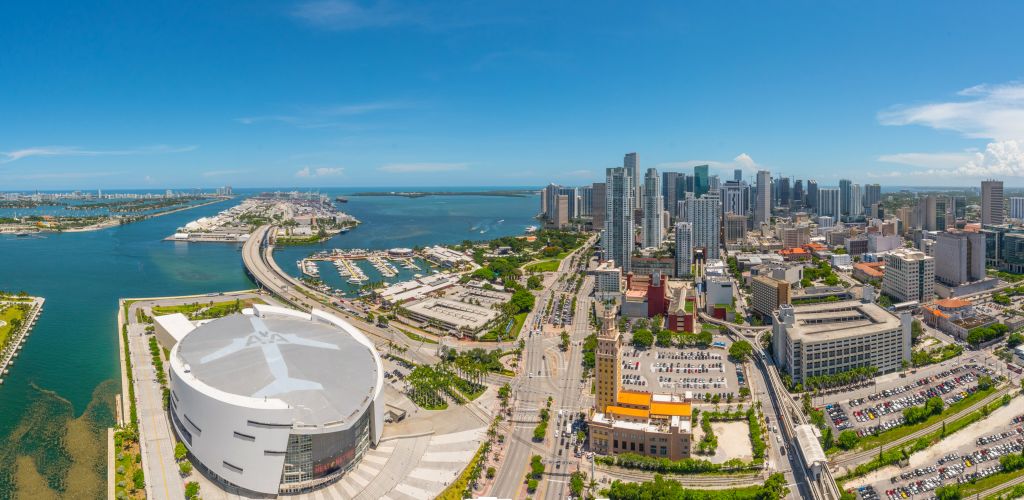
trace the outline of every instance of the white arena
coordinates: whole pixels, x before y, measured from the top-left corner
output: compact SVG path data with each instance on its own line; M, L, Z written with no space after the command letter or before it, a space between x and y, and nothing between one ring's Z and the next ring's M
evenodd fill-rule
M334 482L356 466L369 446L379 441L384 424L383 367L371 340L346 321L319 310L310 314L278 307L256 305L250 310L206 323L186 334L170 351L171 419L179 437L185 443L204 472L221 482L249 491L269 495L304 492Z

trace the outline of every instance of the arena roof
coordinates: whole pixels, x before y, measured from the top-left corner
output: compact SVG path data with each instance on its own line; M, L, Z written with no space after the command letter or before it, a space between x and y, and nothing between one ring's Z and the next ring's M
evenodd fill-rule
M297 410L294 424L327 425L350 423L351 418L358 418L373 399L379 374L376 358L369 348L342 329L322 321L281 314L266 314L262 315L236 314L199 326L177 344L176 354L192 376L214 389L246 397L279 399Z

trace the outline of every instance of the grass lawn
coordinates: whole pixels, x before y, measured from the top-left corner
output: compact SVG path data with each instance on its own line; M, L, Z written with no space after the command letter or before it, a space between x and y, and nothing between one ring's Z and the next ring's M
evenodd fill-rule
M553 259L544 260L529 264L524 269L529 272L552 272L557 271L559 265L562 260L557 258Z
M401 332L411 340L419 342L423 342L431 344L437 344L438 342L428 337L425 337L409 331L399 328L398 328Z
M924 422L915 425L907 426L902 426L883 432L876 436L870 436L862 439L856 449L861 450L871 449L898 439L924 428L939 422L948 417L976 403L997 390L993 387L986 390L980 390L968 396L964 399L947 407L941 414L932 416ZM947 434L949 433L948 424L947 426Z
M184 304L173 306L155 306L151 309L154 315L165 315L177 313L181 313L187 316L192 320L212 319L223 317L242 309L250 307L254 304L266 304L263 300L256 298L247 298L245 299L232 299L216 302L212 301L204 302L197 301L192 303Z
M19 305L7 305L0 313L0 321L4 322L0 328L0 347L5 346L13 329L12 325L12 321L16 319L24 320L26 313Z
M1000 472L973 482L968 483L961 485L960 490L962 498L966 498L1004 483L1024 475L1024 469L1011 472Z

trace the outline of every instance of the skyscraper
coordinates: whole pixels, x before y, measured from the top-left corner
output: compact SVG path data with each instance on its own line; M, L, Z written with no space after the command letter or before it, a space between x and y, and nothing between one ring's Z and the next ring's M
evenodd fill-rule
M840 215L849 215L851 211L852 201L852 182L847 179L842 179L839 181L840 201Z
M735 169L734 172L734 178L733 180L737 182L741 182L742 180L742 170L740 169Z
M662 172L662 194L664 205L663 209L670 212L674 212L679 193L678 189L679 185L679 176L682 175L678 172Z
M570 221L575 218L579 217L578 209L579 199L577 189L572 187L559 187L557 195L565 195L567 198L567 214Z
M778 181L779 184L778 193L779 206L789 206L791 198L790 187L790 179L787 177L780 177Z
M876 183L874 184L868 184L864 186L864 197L863 206L866 208L870 207L873 204L881 202L880 189L880 185Z
M995 180L986 180L981 183L981 193L982 201L981 222L985 225L1000 225L1005 223L1004 203L1003 192L1003 182Z
M749 187L743 181L728 181L720 188L723 214L730 213L747 216L750 210L749 202L750 198L748 191Z
M840 190L836 188L817 188L818 206L817 213L821 216L827 216L832 217L834 222L839 220L841 216L841 197Z
M700 165L694 167L694 188L693 190L695 198L699 198L708 192L710 187L709 174L709 169L708 165Z
M679 222L675 224L675 277L687 277L691 276L691 272L693 259L693 240L692 225L687 222Z
M591 215L593 219L592 223L595 230L599 231L604 229L606 214L606 183L593 183L592 186L593 193L591 198L592 202L591 211Z
M797 179L794 183L792 201L791 206L798 209L804 207L805 192L804 194L803 180Z
M639 164L638 153L632 152L624 155L623 166L627 171L627 175L630 177L631 183L635 191L634 196L635 208L642 208L642 179Z
M721 204L717 195L707 195L697 199L687 200L687 214L692 227L694 248L704 248L704 255L706 259L718 259L720 254L720 234L721 212Z
M754 221L755 230L762 223L769 223L771 216L771 179L770 172L762 170L757 172L756 199L756 203L754 209Z
M592 216L592 211L593 203L592 199L593 195L593 188L590 184L585 186L580 186L577 190L578 195L577 214L578 217L587 217Z
M606 205L605 232L603 236L603 247L608 258L612 260L626 273L631 272L631 260L634 243L634 232L633 215L635 199L635 191L626 168L622 167L606 169Z
M860 184L852 184L850 187L850 194L849 215L852 217L858 217L864 214L864 207L862 199L861 187Z
M649 167L644 177L643 201L644 205L644 219L642 229L642 247L647 248L659 248L664 237L662 212L664 204L661 192L660 180L657 170Z
M542 211L549 221L554 215L558 201L558 197L561 186L552 183L544 188L543 201L546 203Z
M807 188L806 203L809 208L816 213L818 212L819 196L818 183L814 180L807 180Z

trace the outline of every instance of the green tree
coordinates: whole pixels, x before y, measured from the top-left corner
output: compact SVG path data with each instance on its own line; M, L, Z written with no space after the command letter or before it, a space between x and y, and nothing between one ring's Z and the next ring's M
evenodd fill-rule
M536 298L532 293L524 289L522 289L515 292L512 297L511 302L515 307L515 313L531 311L534 306Z
M536 275L532 275L527 280L527 287L530 289L539 289L543 288L543 282L540 276Z
M935 492L936 497L940 500L961 500L962 494L958 486L956 485L946 485L948 486L943 486L936 489Z
M837 441L838 446L844 450L848 450L852 449L856 446L859 441L857 434L852 430L843 430L839 435Z
M632 343L636 348L646 349L651 347L654 342L654 338L652 332L646 329L637 329L639 330L634 330L632 338Z
M198 498L200 487L199 482L191 481L186 484L185 489L185 495L186 499L194 499Z
M174 456L176 460L180 461L186 458L188 451L186 447L181 441L176 443L174 451Z
M734 360L741 362L753 353L753 348L750 343L744 340L733 342L729 349L729 356Z
M669 330L658 330L656 337L656 344L660 347L667 347L671 346L672 340L672 332Z

